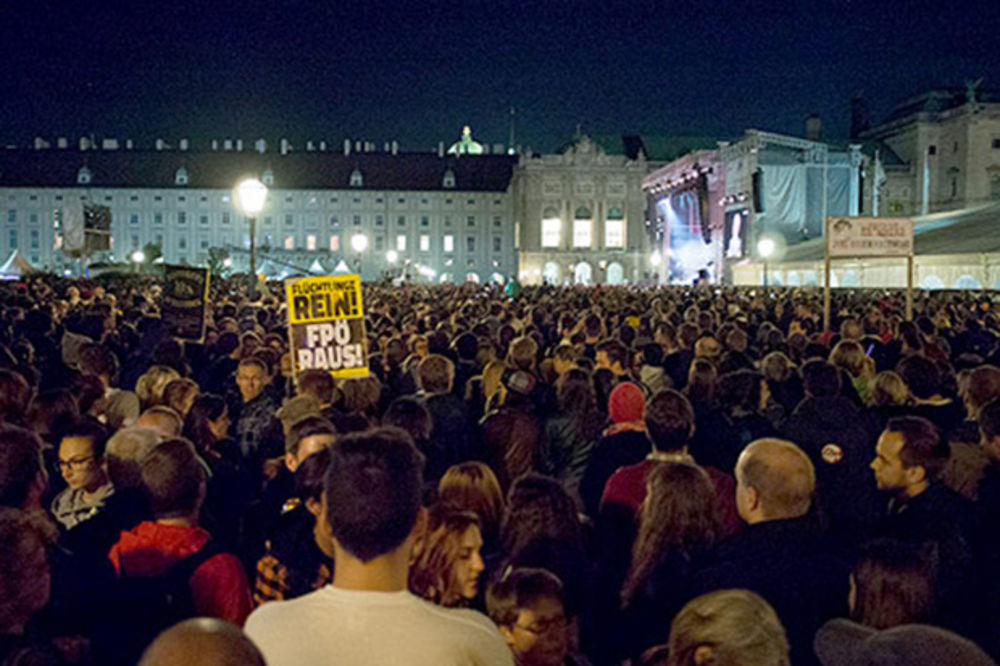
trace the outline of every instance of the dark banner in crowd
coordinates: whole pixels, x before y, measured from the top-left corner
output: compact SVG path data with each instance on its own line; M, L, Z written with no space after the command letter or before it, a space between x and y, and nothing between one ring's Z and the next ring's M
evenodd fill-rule
M206 315L206 308L208 300L210 275L208 269L186 266L165 265L164 270L164 282L161 306L162 316L173 336L194 341L202 341L205 333Z
M337 275L290 279L285 282L287 300L289 331L293 369L296 377L305 370L316 369L328 371L336 378L356 378L369 376L360 275Z

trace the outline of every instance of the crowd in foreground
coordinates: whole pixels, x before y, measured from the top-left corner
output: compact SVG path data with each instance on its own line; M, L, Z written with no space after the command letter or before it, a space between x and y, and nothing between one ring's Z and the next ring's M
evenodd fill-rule
M214 285L204 340L179 341L159 313L159 285L136 279L101 285L40 276L0 287L0 562L0 665L335 664L703 665L992 664L1000 651L1000 324L990 298L941 292L918 297L915 320L904 320L900 293L845 290L834 295L831 331L822 331L819 293L809 290L574 288L524 288L515 298L488 286L364 287L370 377L338 381L318 370L291 376L284 304L278 288L250 301L236 284Z

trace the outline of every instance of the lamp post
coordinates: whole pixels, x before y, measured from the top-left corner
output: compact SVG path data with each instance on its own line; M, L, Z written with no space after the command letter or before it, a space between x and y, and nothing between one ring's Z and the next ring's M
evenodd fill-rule
M238 206L247 217L249 222L250 254L250 275L248 295L250 302L254 300L255 295L256 279L255 232L257 215L262 211L266 200L268 189L262 182L255 178L251 178L241 181L236 187L236 201Z
M351 247L357 254L357 271L360 278L362 271L362 255L368 246L368 239L366 235L362 233L356 233L351 238Z
M768 286L768 275L767 262L768 258L772 256L776 248L776 244L773 239L766 237L759 240L757 246L758 255L763 259L763 286L766 290Z

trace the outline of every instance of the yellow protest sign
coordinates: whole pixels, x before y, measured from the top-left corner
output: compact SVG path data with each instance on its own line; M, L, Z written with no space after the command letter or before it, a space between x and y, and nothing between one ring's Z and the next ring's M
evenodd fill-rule
M288 279L285 284L288 312L289 336L293 369L296 378L305 370L316 369L328 371L336 378L356 378L369 376L361 283L359 275L337 275Z

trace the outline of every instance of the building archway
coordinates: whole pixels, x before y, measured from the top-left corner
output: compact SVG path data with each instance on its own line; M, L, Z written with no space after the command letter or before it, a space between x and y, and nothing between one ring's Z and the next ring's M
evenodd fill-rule
M466 282L470 282L478 284L480 283L480 278L477 272L471 271L466 274L465 279Z
M560 284L561 272L557 263L550 261L545 263L542 273L543 280L546 284L555 285Z
M963 274L954 282L953 288L958 289L982 289L981 283L972 276L967 274Z
M593 282L592 268L589 263L582 261L574 267L574 283L578 285L591 285Z
M606 281L608 285L620 285L624 283L624 267L618 262L612 262L608 264L606 274Z
M945 288L945 284L943 282L938 276L932 274L924 277L920 283L920 288L928 290L939 289Z

